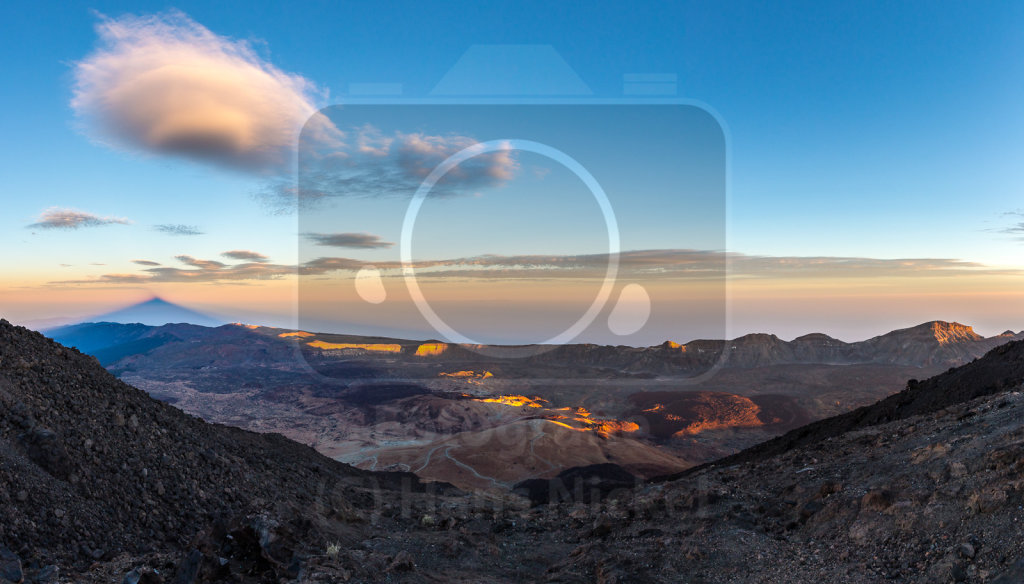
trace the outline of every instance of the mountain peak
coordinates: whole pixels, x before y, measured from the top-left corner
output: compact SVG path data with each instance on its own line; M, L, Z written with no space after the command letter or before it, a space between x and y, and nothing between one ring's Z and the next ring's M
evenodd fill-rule
M933 340L941 345L981 340L985 338L973 331L973 327L956 322L950 322L937 320L923 323L919 325L905 329L896 330L882 337L894 336L899 337L912 337L921 340Z
M173 303L169 302L158 296L154 296L150 299L142 302L137 305L173 305Z

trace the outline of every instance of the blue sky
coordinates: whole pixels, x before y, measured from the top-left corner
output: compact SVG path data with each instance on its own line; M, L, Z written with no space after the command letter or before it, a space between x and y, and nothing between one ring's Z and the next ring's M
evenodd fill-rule
M174 264L176 256L224 260L225 250L254 250L285 266L296 262L297 215L275 213L255 195L266 186L268 171L123 144L112 147L71 104L78 66L97 51L99 17L164 14L173 8L226 42L248 41L257 58L287 75L297 75L317 87L307 93L316 107L345 103L352 83L400 83L406 98L425 97L468 49L475 45L528 44L553 46L598 98L622 98L624 74L653 73L677 75L677 96L707 104L727 127L729 155L728 251L752 256L953 259L1001 269L999 284L1008 292L981 314L967 309L972 291L928 308L935 317L1021 324L1021 296L1011 293L1019 285L1021 221L1024 147L1024 6L1013 3L931 3L921 6L874 3L666 3L601 4L583 8L551 2L379 3L311 3L289 7L268 3L92 3L6 4L0 9L5 80L0 120L7 139L0 143L5 164L0 241L6 250L7 293L0 293L0 308L23 319L39 319L57 309L24 301L34 288L46 288L65 313L85 313L102 303L100 294L49 282L86 280L108 274L139 273L133 258ZM73 209L132 223L50 230L26 228L50 208ZM206 283L203 294L171 289L182 298L223 308L222 285ZM785 329L793 314L775 306L776 319L748 318L739 328ZM107 288L108 305L144 291L168 292L159 286L134 284ZM855 336L864 332L845 320L811 327ZM167 235L156 225L193 226L203 235ZM288 312L271 306L290 297L282 292L253 311ZM906 323L887 314L869 325L883 329ZM829 306L865 310L876 305L834 301ZM750 304L736 314L763 314L770 309ZM977 280L974 290L992 289L992 282ZM376 231L370 224L350 231ZM907 284L907 294L923 286Z

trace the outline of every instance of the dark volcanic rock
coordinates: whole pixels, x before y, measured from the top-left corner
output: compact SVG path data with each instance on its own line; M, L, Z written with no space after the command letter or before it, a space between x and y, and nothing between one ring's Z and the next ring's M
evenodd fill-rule
M20 559L15 553L5 546L0 546L0 583L6 584L7 583L18 584L22 582L24 577Z
M357 523L379 508L383 492L404 492L411 499L424 488L415 476L405 473L371 474L328 459L312 449L275 434L259 434L204 422L158 401L116 379L92 358L65 348L35 333L0 320L0 544L21 553L21 560L82 570L97 560L106 561L123 553L143 554L164 550L176 552L207 526L235 518L280 516L305 521L305 538L292 540L295 549L272 556L275 570L283 574L299 548L323 545L324 532L335 538L355 537ZM17 563L5 547L2 564L6 574L13 574Z
M551 503L592 502L600 501L616 491L632 489L639 483L639 479L617 464L604 463L566 469L551 479L529 479L515 485L514 492L526 497L535 505Z
M991 581L991 584L1019 584L1024 582L1024 559L1019 560L1008 569L1003 572L997 577Z
M17 436L17 444L27 457L48 473L59 479L68 480L71 470L71 461L63 442L55 432L41 426L37 426Z

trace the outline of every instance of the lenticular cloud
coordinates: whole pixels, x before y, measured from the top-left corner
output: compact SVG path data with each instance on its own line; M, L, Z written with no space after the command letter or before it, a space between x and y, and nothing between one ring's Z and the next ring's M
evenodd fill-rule
M284 72L259 57L246 42L220 37L178 11L151 16L104 19L97 25L100 47L75 66L75 85L72 107L86 122L88 130L95 138L116 146L187 157L249 171L271 174L285 171L291 166L300 132L306 124L307 136L329 144L342 137L328 119L318 113L313 101L321 95L314 84L302 77Z

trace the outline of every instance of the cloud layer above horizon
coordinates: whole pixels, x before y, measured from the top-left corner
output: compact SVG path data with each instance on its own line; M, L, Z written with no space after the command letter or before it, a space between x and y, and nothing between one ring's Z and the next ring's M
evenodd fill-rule
M721 280L726 278L792 280L822 278L830 280L854 279L960 277L1001 275L1024 276L1024 271L989 267L982 264L953 259L931 258L884 259L845 257L775 257L702 250L642 250L621 253L619 257L619 277L638 281L669 280ZM335 272L354 273L369 266L396 277L401 277L402 263L397 261L370 262L344 257L318 257L296 265L276 264L263 254L247 250L234 250L222 253L222 257L242 261L234 265L182 255L174 257L188 268L166 267L148 260L134 262L147 267L137 274L107 274L89 280L68 280L49 283L71 285L212 282L279 279L288 275L321 276ZM440 260L420 260L413 264L420 278L574 279L603 278L608 260L607 253L569 256L481 256Z

